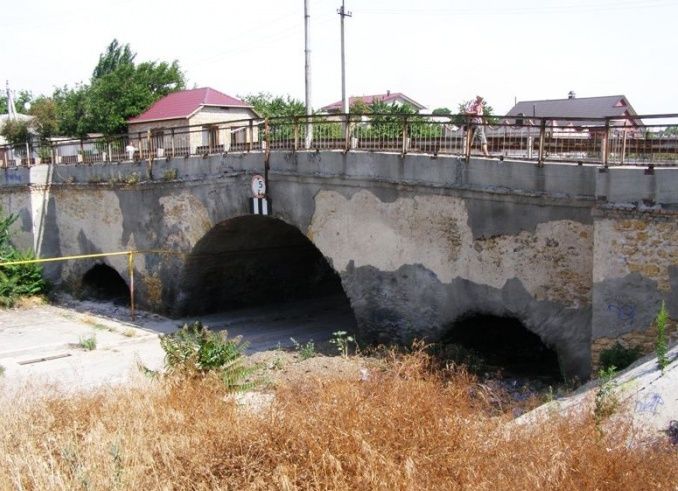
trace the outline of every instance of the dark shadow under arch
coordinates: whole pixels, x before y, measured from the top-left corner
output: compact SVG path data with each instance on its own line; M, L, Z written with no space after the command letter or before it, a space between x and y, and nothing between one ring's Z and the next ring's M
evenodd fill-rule
M489 371L498 370L508 376L525 377L550 381L561 381L562 377L557 352L542 342L539 336L528 330L521 321L513 317L503 317L476 313L464 316L452 324L441 340L443 344L458 345L483 359L484 369Z
M334 295L350 309L350 305L344 293L340 278L314 244L296 228L278 219L256 215L248 215L227 220L216 225L198 242L187 259L181 281L181 300L178 305L179 315L201 315L250 306L275 304L296 300Z
M114 268L102 263L96 264L85 273L82 279L82 286L81 297L90 299L110 301L120 305L128 305L130 300L129 288L126 282Z

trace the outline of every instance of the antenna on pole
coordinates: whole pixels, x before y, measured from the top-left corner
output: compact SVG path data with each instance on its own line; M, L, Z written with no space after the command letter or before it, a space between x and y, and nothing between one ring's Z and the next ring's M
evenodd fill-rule
M13 94L11 90L9 85L9 81L7 79L6 83L7 105L8 120L13 120L17 119L17 114Z
M313 128L309 118L312 114L311 89L311 61L310 38L310 12L308 4L308 0L304 0L304 8L305 48L305 106L307 118L306 127L305 148L310 148L313 137Z
M345 17L352 17L352 13L345 10L345 0L342 0L342 5L337 11L340 16L341 22L341 65L342 87L342 112L347 114L349 112L348 101L346 94L346 84L345 61L345 36L344 21Z

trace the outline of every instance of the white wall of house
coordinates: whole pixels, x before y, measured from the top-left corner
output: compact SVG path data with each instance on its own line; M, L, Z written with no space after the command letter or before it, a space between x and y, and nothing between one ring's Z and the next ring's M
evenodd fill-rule
M128 133L135 146L139 146L145 151L148 147L148 131L152 131L153 148L171 149L173 138L175 151L180 152L185 152L190 149L190 153L196 153L199 147L208 146L210 142L210 130L199 126L207 126L225 122L249 119L257 116L250 108L204 106L189 118L132 123L128 127ZM223 145L223 150L228 150L231 143L231 132L238 129L225 125L220 125L212 131L213 145ZM247 142L247 131L235 131L237 143ZM193 126L190 130L186 126Z

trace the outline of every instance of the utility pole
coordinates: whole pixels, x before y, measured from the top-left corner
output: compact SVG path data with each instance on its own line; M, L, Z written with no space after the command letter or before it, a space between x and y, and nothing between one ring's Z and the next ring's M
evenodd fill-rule
M310 118L312 114L311 89L311 61L310 38L310 13L308 4L309 0L304 0L305 42L305 106L307 118L306 121L306 126L305 147L306 149L310 148L313 137L313 129Z
M341 22L341 65L342 87L342 112L348 115L349 109L348 100L346 94L346 84L345 61L345 36L344 21L345 17L351 17L353 13L345 10L345 0L342 0L342 6L337 11L340 16Z

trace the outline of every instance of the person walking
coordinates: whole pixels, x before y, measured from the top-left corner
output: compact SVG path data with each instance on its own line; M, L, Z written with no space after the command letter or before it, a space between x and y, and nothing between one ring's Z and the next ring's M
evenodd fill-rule
M471 116L471 136L469 141L472 145L476 137L478 137L480 141L482 151L484 156L489 156L487 138L485 133L484 120L484 114L485 100L479 94L467 109L467 115Z

